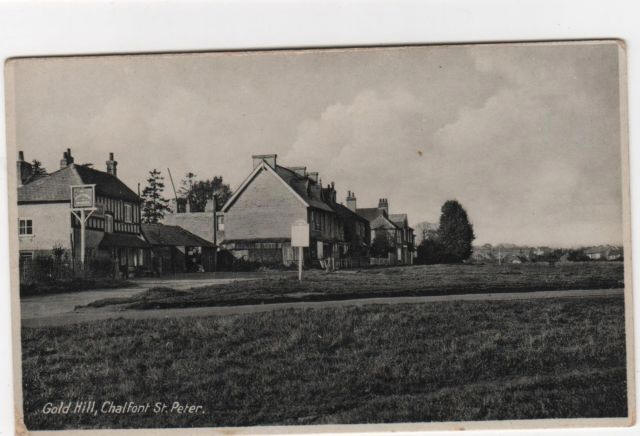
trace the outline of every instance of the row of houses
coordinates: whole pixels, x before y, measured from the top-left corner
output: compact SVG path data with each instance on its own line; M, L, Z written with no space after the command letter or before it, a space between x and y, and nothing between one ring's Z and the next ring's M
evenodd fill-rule
M297 260L297 251L291 247L291 225L299 219L309 223L310 246L304 250L305 262L312 265L328 259L335 263L356 259L370 259L372 240L383 238L387 241L389 249L383 261L390 264L412 264L414 257L414 235L406 214L390 212L388 199L380 199L378 207L358 208L355 193L349 192L344 204L338 201L334 183L323 186L317 172L307 171L306 167L286 167L279 164L275 154L252 156L252 170L219 212L210 201L203 212L168 212L160 224L143 224L141 218L141 198L117 177L117 165L112 152L106 162L106 172L76 163L68 148L63 154L59 169L49 174L38 174L20 151L17 164L20 257L25 260L58 247L68 251L77 259L80 249L80 222L70 211L71 185L95 185L96 210L86 222L85 235L85 254L90 258L101 253L115 259L123 272L141 268L162 272L197 268L211 270L213 253L224 248L235 257L259 263L289 265Z

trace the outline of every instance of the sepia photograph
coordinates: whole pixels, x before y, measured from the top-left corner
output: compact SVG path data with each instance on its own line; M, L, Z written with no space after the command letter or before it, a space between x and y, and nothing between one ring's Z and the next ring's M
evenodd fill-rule
M632 425L635 414L625 46L618 39L524 43L429 45L14 58L5 63L9 205L14 337L21 353L15 358L17 410L25 430L247 428L253 433L375 430L374 424L416 424L416 429L495 428L508 420L513 427Z

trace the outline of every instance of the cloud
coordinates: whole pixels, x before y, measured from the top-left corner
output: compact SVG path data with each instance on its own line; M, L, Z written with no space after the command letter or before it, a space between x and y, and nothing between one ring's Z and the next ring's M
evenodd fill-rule
M150 57L99 57L46 60L26 60L16 65L17 141L29 158L37 158L54 170L64 148L71 147L80 161L93 161L102 168L108 151L115 151L121 177L133 188L153 168L171 167L175 180L190 170L202 177L221 175L234 186L241 182L251 169L250 154L275 152L284 165L304 165L319 172L324 183L335 181L342 199L348 190L356 191L359 207L375 206L379 197L389 198L392 212L407 212L411 223L437 220L441 204L452 197L462 201L474 223L479 242L512 242L563 245L621 241L621 214L617 60L616 44L526 45L493 45L392 48L372 50L345 50L256 53L239 55L203 54Z
M589 87L598 77L593 73L592 56L568 56L564 47L561 54L512 49L500 50L487 47L474 52L476 73L499 85L481 102L458 93L449 101L434 101L406 88L362 90L352 101L328 106L317 118L309 119L300 124L296 141L284 160L293 164L313 162L324 181L336 180L342 195L349 189L357 193L360 208L375 206L379 197L389 197L393 212L409 212L412 222L437 219L440 205L447 199L456 198L464 204L474 222L479 241L572 245L597 241L621 241L620 161L615 98L615 70L606 77L609 87ZM456 110L447 110L452 100Z

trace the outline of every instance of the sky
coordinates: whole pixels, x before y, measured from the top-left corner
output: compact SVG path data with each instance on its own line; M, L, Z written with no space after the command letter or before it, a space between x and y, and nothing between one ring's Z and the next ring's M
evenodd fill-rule
M469 45L352 49L26 59L12 62L13 82L15 149L24 151L26 160L39 159L49 171L57 170L63 151L70 147L76 163L93 162L95 168L104 169L109 151L115 153L119 177L135 190L139 181L143 188L148 172L155 167L166 175L169 167L177 185L188 170L205 179L221 174L234 190L252 170L251 154L277 153L279 164L317 170L324 185L334 180L339 200L350 190L356 193L358 207L376 207L379 198L388 198L391 213L407 213L411 224L438 221L443 202L454 198L462 204L475 228L476 243L508 243L567 247L622 242L621 144L618 47L615 43L532 44ZM167 177L166 197L173 196Z

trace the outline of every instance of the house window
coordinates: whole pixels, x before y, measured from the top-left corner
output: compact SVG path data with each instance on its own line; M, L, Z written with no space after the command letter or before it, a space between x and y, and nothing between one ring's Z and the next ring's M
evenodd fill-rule
M313 226L314 230L321 230L321 223L320 221L318 212L314 210L313 212L312 210L312 218Z
M19 235L33 235L33 226L32 221L33 220L29 219L20 218L19 221Z
M114 220L113 215L109 214L105 214L105 232L108 233L113 233L114 229Z
M27 262L32 260L33 258L33 252L23 251L22 250L19 254L19 261L22 262Z
M221 215L216 217L217 219L217 229L221 231L224 231L224 216Z
M124 220L126 223L130 223L133 221L133 217L132 208L131 204L124 203Z

